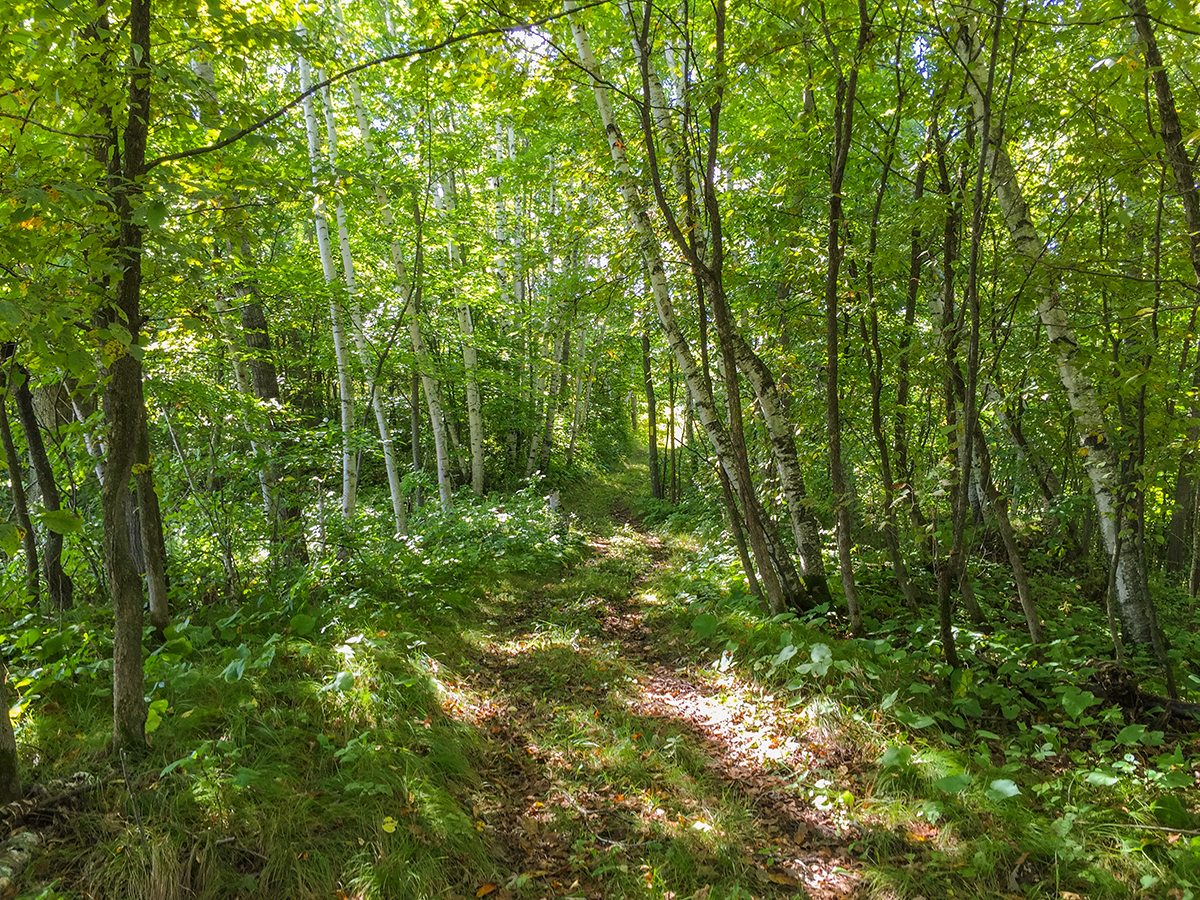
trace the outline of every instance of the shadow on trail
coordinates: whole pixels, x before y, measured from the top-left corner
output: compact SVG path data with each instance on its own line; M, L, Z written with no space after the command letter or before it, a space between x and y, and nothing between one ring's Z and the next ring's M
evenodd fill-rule
M478 829L494 848L496 897L623 897L637 894L670 898L794 896L800 887L815 899L858 896L862 887L848 845L860 836L859 826L815 806L795 789L790 763L801 747L759 722L755 741L775 744L778 753L757 754L745 738L754 711L730 686L692 681L673 637L652 634L643 620L639 588L669 554L659 539L626 525L609 535L590 537L591 553L575 566L542 583L527 575L492 599L487 612L496 628L464 651L468 664L442 705L448 714L472 722L484 736L475 767L485 778L467 800Z

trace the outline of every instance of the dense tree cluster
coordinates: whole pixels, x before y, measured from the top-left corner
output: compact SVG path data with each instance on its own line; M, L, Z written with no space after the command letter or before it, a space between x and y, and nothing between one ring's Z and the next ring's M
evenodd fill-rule
M1109 607L1114 643L1146 644L1167 660L1148 581L1156 571L1200 588L1196 403L1200 211L1195 174L1197 14L1184 2L1062 4L633 2L472 4L376 0L283 7L247 0L139 0L109 4L8 0L0 17L0 366L19 429L0 414L14 513L1 529L11 591L61 607L106 594L115 608L114 741L129 748L144 741L143 606L159 632L169 625L168 597L236 598L246 569L348 555L362 532L403 537L417 508L454 516L456 492L484 492L610 460L631 428L648 424L653 494L671 503L697 494L723 506L750 584L774 612L828 602L827 567L835 561L850 631L864 628L855 580L856 546L877 545L908 605L937 605L946 660L955 663L955 606L972 616L971 563L982 552L1005 561L1032 641L1041 640L1040 612L1026 573L1030 548L1065 559L1101 558L1107 576L1088 602ZM923 597L914 568L934 573L937 597Z

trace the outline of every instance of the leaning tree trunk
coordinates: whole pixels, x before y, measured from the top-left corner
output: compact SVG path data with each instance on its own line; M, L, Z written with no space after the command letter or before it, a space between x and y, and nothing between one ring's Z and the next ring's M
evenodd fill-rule
M1128 4L1134 20L1139 40L1144 46L1148 72L1154 83L1159 122L1159 132L1183 210L1187 232L1189 258L1196 283L1200 285L1200 195L1196 183L1196 165L1184 144L1184 135L1171 85L1158 46L1155 33L1144 0L1131 0ZM1182 571L1189 515L1196 507L1200 489L1194 469L1196 454L1186 450L1181 461L1176 492L1176 502L1181 511L1172 517L1168 549L1168 566ZM1189 441L1195 441L1200 432L1195 422L1199 414L1193 403L1191 411L1193 423L1189 430ZM1192 386L1200 384L1200 367L1192 375ZM1196 594L1195 577L1188 580L1192 596ZM1192 569L1200 568L1200 558L1193 556Z
M28 383L30 373L18 364L15 368L21 381L16 385L14 393L18 416L25 434L28 453L41 493L43 507L49 514L61 511L61 500L50 461L46 452ZM49 596L56 609L67 609L72 606L74 584L62 565L63 533L48 525L42 558L42 563Z
M578 5L572 0L563 0L583 70L589 75L612 158L616 167L618 186L638 236L660 322L677 363L689 386L698 415L713 445L719 462L730 475L741 503L757 567L772 609L778 613L790 606L805 606L803 589L786 550L764 525L766 518L745 465L739 465L737 449L729 431L721 420L713 397L679 325L670 295L658 238L630 170L623 139L614 117L608 88L602 79L585 30L576 13Z
M39 559L36 537L29 514L27 497L22 476L23 467L13 439L7 408L7 389L0 399L0 439L2 439L17 524L22 533L22 540L26 561L26 584L30 597L35 605L40 601ZM0 710L7 709L6 705L0 702Z
M1117 541L1120 463L1109 436L1110 429L1097 398L1094 385L1079 366L1079 344L1062 300L1060 278L1051 270L1036 281L1041 294L1036 311L1055 355L1058 372L1072 410L1082 445L1083 464L1090 481L1105 545L1110 556L1117 554L1116 588L1119 612L1127 639L1140 643L1152 643L1155 617L1154 604L1146 589L1144 561L1137 540ZM986 169L992 173L992 186L1016 251L1031 269L1039 264L1047 249L1032 222L1030 210L1007 150L1001 124L994 120L983 136ZM987 100L978 78L982 49L974 19L969 16L959 21L954 46L957 57L967 70L966 89L973 104L976 120L981 123L986 120Z
M737 368L750 382L767 429L794 535L806 578L806 587L820 597L829 593L824 581L826 574L820 539L820 525L812 511L800 466L791 424L787 420L773 375L733 323L729 321L724 338L730 341ZM673 105L667 98L661 80L639 28L644 29L645 21L640 24L628 0L622 0L621 11L631 30L633 49L642 71L644 94L643 100L670 164L673 188L684 206L687 232L693 239L693 251L702 263L711 257L710 235L697 208L692 174L703 182L703 173L693 173L688 161L695 158L687 152L671 114Z

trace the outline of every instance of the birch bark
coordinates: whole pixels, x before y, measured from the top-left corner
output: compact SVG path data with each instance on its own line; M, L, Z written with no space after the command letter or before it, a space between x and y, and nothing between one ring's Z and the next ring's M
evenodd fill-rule
M339 245L343 266L343 277L347 295L352 335L362 369L367 392L375 418L389 487L395 533L399 535L408 532L404 498L386 408L385 399L376 379L376 367L367 341L357 288L355 268L349 242L348 223L343 200L339 196L336 205ZM326 122L328 146L328 161L332 175L336 177L338 161L338 141L335 114L328 85L321 92ZM318 70L318 80L324 81L324 73Z
M772 547L769 531L761 526L766 519L745 465L739 465L731 435L720 418L715 402L678 323L663 263L659 241L630 170L621 133L615 121L608 88L602 79L584 27L579 18L574 0L563 0L583 70L589 75L611 155L616 168L618 186L638 237L659 319L680 369L688 383L698 415L713 445L719 462L729 473L736 487L746 518L757 567L772 609L778 612L791 605L802 606L805 601L799 581L787 552L777 545Z
M1038 317L1056 357L1057 368L1080 436L1084 463L1099 516L1102 536L1109 555L1116 555L1115 583L1120 615L1127 639L1140 643L1152 642L1153 603L1147 592L1144 564L1136 540L1117 541L1121 520L1118 497L1119 459L1108 437L1109 428L1098 401L1094 385L1080 367L1078 342L1062 299L1060 281L1053 272L1047 272L1035 281L1039 288ZM985 158L997 199L1015 250L1032 269L1048 250L1032 221L1017 173L1007 152L1001 123L993 121L987 133L980 137L985 143ZM974 16L967 14L959 21L954 42L955 53L967 72L966 91L972 102L977 123L985 121L986 99L980 83L986 82L985 62Z
M301 90L307 94L302 102L313 187L316 195L314 206L314 223L323 275L330 292L330 314L339 392L339 403L342 439L342 517L348 521L353 515L356 501L357 481L357 462L352 440L354 424L354 395L345 336L344 312L331 248L329 230L321 188L320 134L313 97L308 93L312 88L311 70L307 59L301 56L299 60Z
M470 304L455 278L456 312L461 338L467 400L469 449L472 491L477 496L482 496L484 491L484 467L482 403L478 380L478 354L474 334L474 326ZM442 193L444 209L449 216L452 233L448 243L448 250L451 266L458 273L464 268L461 248L453 234L457 204L457 191L453 175L442 182Z
M784 411L773 374L737 328L730 323L728 334L721 337L730 341L737 368L751 383L762 419L766 425L794 536L806 579L812 578L819 593L828 593L823 585L817 586L815 581L826 577L818 522L812 511L797 454L793 429ZM665 154L669 159L674 189L685 206L685 222L697 255L705 264L710 260L709 231L704 225L696 203L694 181L703 181L703 175L691 171L690 158L672 115L680 99L677 92L675 105L666 97L661 78L641 38L638 19L629 0L622 0L621 10L631 31L635 56L643 70L651 115ZM687 57L672 48L668 58Z

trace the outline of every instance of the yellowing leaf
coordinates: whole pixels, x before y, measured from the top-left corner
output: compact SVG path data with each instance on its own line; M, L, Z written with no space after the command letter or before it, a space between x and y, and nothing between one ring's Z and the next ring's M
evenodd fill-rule
M391 816L385 816L382 826L384 832L390 834L395 832L397 827L397 822L395 818Z
M490 883L484 883L475 893L476 898L481 898L497 890L497 885L489 882Z

